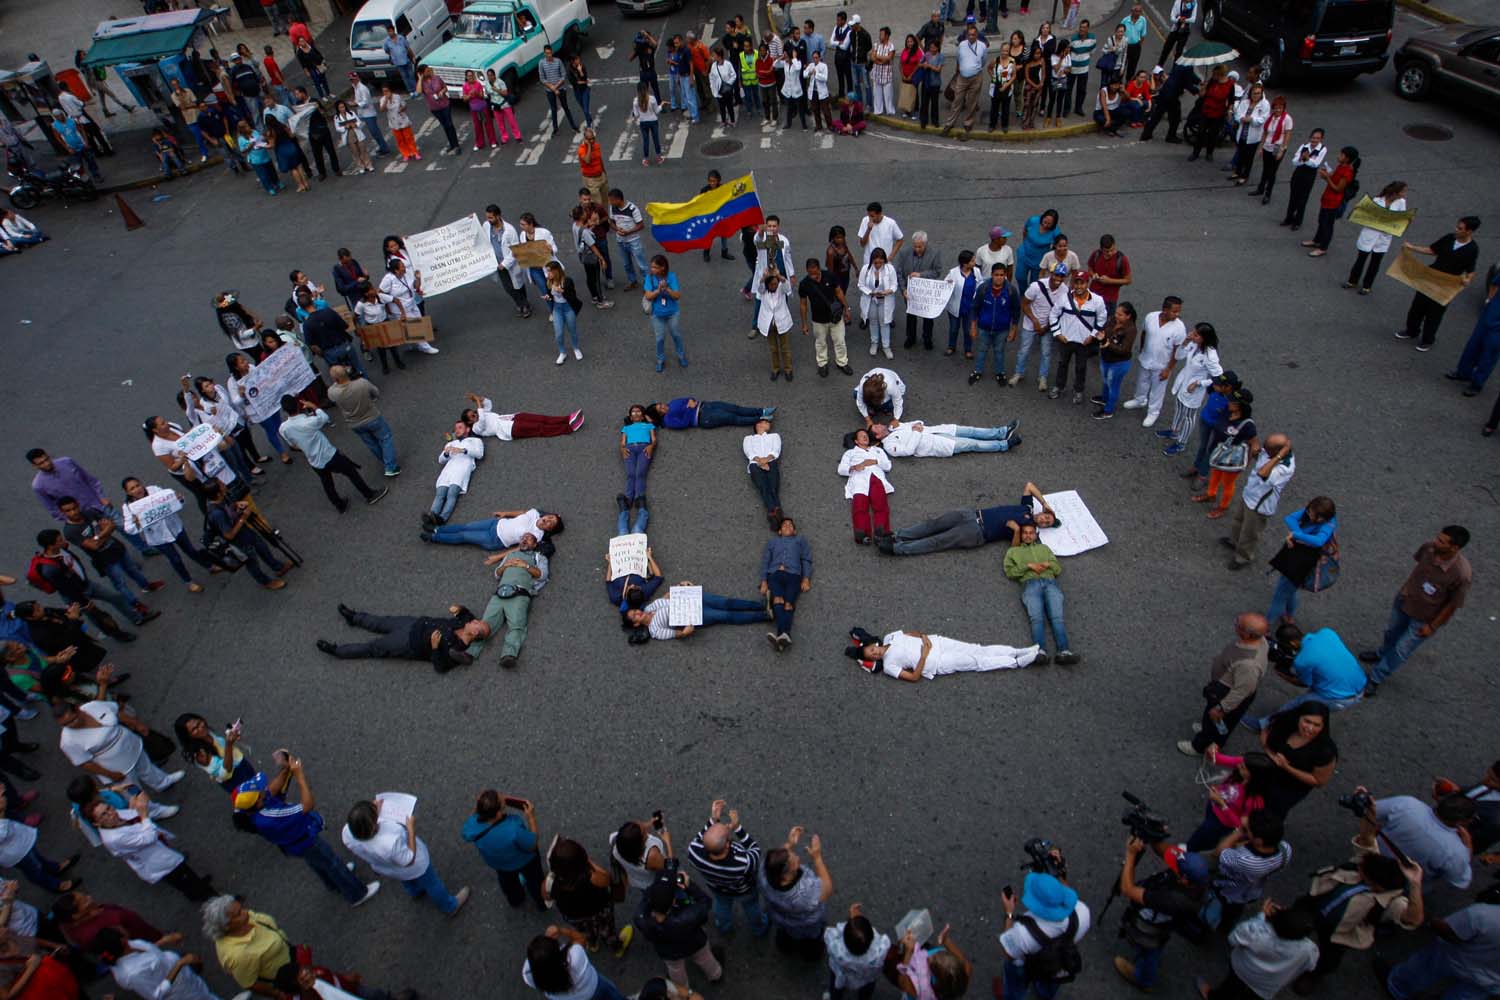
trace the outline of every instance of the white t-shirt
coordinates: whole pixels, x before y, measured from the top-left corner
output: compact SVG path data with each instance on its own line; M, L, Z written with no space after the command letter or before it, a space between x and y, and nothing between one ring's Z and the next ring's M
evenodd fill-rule
M497 537L504 547L517 545L524 534L532 534L540 543L544 533L536 526L541 514L537 509L533 508L520 515L498 519L496 526Z
M867 213L862 220L857 235L862 239L868 235L868 242L863 245L864 252L863 263L868 265L872 251L876 246L886 251L888 259L892 254L892 250L896 241L903 238L904 234L895 220L888 215L883 214L879 223L872 223Z
M644 863L654 848L665 858L667 853L665 842L653 832L646 832L645 844L640 863L632 863L625 860L620 854L615 846L618 833L610 833L609 842L612 858L625 871L630 888L642 891L649 889L656 879L657 873L647 868Z
M999 935L999 941L1006 954L1012 959L1018 960L1040 951L1042 946L1018 919L1013 926ZM1087 905L1080 900L1075 907L1074 913L1078 916L1078 927L1074 937L1075 942L1081 941L1091 927L1091 914ZM1039 930L1048 937L1056 937L1066 929L1067 920L1057 921L1042 920L1033 915Z
M1068 293L1067 286L1061 282L1055 289L1050 287L1046 278L1040 278L1029 285L1023 295L1030 311L1040 322L1041 327L1031 321L1024 310L1021 314L1022 329L1035 332L1046 329L1050 325L1052 311L1055 305L1064 301Z
M442 469L435 485L439 487L457 485L462 493L466 494L472 473L478 460L484 458L484 446L481 439L473 434L464 438L447 441L439 457ZM462 451L450 452L450 448L458 448Z
M543 993L547 1000L592 1000L599 983L599 975L590 962L582 945L570 944L566 952L568 970L573 987L568 991L560 993ZM523 965L522 979L530 987L535 987L528 959Z
M162 838L169 835L148 818L143 818L138 822L131 822L138 817L132 809L121 809L116 812L127 825L111 828L96 828L102 844L109 853L124 860L141 879L154 885L184 862L184 856L163 842Z
M1014 250L1008 243L996 251L991 251L987 242L975 251L975 265L980 274L982 279L989 279L994 264L999 263L1006 265L1009 273L1013 275L1014 269Z
M416 838L416 850L412 851L407 845L407 832L404 824L391 819L378 819L376 831L368 840L360 840L354 837L347 823L342 831L341 838L346 848L356 856L366 861L377 874L408 882L423 875L430 866L430 855L426 844L420 837Z
M1164 325L1160 323L1161 311L1147 314L1142 331L1142 341L1139 350L1139 362L1142 368L1153 371L1160 371L1166 368L1174 351L1186 341L1187 333L1185 325L1180 318L1174 320Z
M771 432L764 434L752 434L745 437L742 443L742 449L747 461L747 474L755 465L754 459L768 456L773 460L779 459L782 449L782 442L779 433Z
M33 849L38 838L36 829L16 820L0 817L0 867L12 868Z
M148 941L133 939L128 942L133 950L118 960L110 970L118 986L148 1000L218 1000L200 976L190 967L183 968L173 981L166 978L182 955L176 952L161 949Z
M108 770L123 774L130 772L139 761L143 748L142 738L118 722L118 707L110 702L94 701L79 706L79 711L103 724L98 727L62 727L59 747L72 764L79 766L92 762ZM95 779L101 784L109 783L110 779L96 774Z
M200 474L200 479L214 478L227 485L235 480L236 476L217 451L210 451L195 462L190 462L196 472ZM154 435L151 442L151 448L154 455L171 457L181 454L176 440L170 441ZM178 424L169 424L170 429L180 433L184 430Z
M888 647L881 663L883 672L892 677L898 677L903 670L914 668L921 658L922 646L920 639L907 635L903 631L891 632L882 638L882 644Z
M1295 473L1295 456L1288 456L1287 460L1277 464L1268 479L1262 479L1258 471L1273 456L1263 447L1246 472L1242 495L1243 502L1255 512L1268 517L1276 513L1283 490Z
M1363 252L1384 253L1389 250L1393 240L1391 235L1380 230L1368 227L1362 227L1356 241L1356 249ZM1406 200L1402 197L1388 203L1382 197L1371 198L1375 205L1397 212L1406 210Z

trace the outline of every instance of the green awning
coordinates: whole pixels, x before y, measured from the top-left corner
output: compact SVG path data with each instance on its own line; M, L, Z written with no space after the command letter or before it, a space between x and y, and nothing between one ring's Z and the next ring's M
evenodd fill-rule
M151 62L164 57L180 54L198 30L197 25L185 25L154 31L102 39L93 43L84 57L84 65L90 69L134 62Z

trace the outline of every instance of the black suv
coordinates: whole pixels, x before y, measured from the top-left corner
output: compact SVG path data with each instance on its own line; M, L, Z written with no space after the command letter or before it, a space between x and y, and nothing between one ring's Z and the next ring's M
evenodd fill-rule
M1360 74L1380 71L1388 61L1396 0L1203 0L1202 29L1205 36L1235 43L1247 57L1260 63L1264 83L1282 83L1289 79L1349 80Z

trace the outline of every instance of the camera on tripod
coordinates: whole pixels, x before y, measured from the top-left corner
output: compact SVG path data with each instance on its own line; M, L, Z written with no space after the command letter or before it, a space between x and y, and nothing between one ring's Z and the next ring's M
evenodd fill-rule
M1021 869L1041 874L1047 874L1065 882L1067 875L1066 860L1062 852L1052 841L1042 838L1031 838L1024 843L1023 848L1030 860L1020 865Z
M1148 844L1155 844L1167 840L1171 835L1169 825L1165 818L1152 810L1148 805L1128 791L1122 791L1122 797L1132 806L1122 816L1121 823L1128 828L1133 836Z
M1352 813L1358 818L1365 819L1374 811L1374 798L1367 790L1358 789L1351 794L1339 797L1337 801L1338 805Z

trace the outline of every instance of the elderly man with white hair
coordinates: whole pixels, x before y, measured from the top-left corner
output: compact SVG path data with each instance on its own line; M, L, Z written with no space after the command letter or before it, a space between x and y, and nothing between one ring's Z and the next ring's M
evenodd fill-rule
M907 282L910 277L940 279L946 273L942 265L941 254L937 249L930 246L928 232L921 230L913 232L910 245L901 248L894 256L893 261L903 302L907 300ZM905 339L903 345L907 350L913 348L916 342L916 326L918 318L908 312L905 319ZM924 349L933 350L933 318L922 318L922 333Z
M729 809L727 822L722 818L728 802L717 798L711 805L710 819L688 846L689 858L711 893L716 927L722 935L733 931L733 911L736 903L742 906L754 936L763 937L769 930L769 918L761 908L757 880L762 860L762 847L741 825L738 810Z

